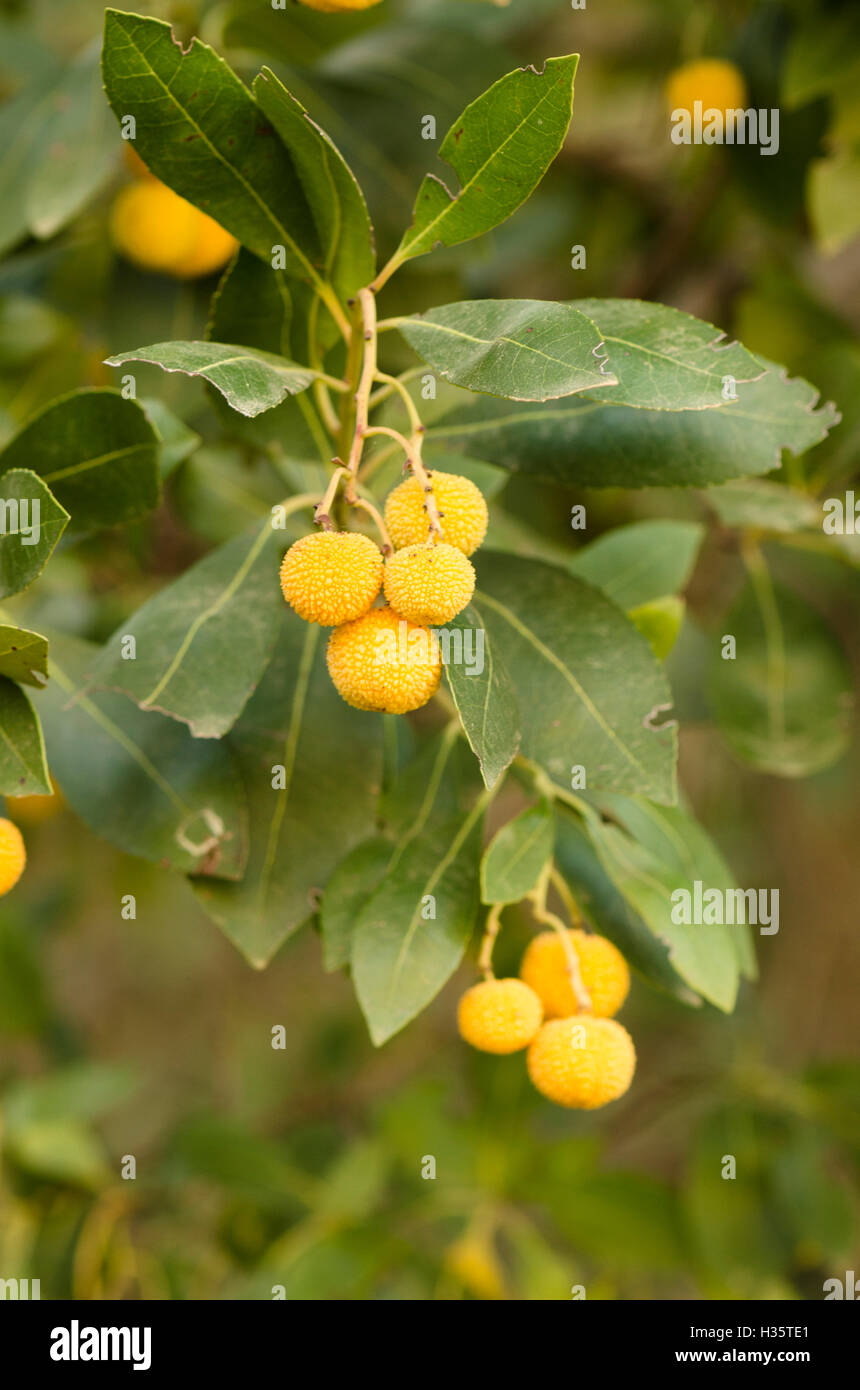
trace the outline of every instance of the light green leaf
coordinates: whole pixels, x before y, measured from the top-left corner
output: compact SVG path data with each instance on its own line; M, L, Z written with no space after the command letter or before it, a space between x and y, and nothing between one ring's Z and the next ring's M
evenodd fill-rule
M69 521L69 514L57 501L43 480L30 470L16 469L5 473L0 480L0 598L4 598L23 590L36 579L43 569Z
M792 592L772 586L766 571L760 569L723 620L723 631L736 639L736 659L724 660L716 636L708 690L718 726L737 756L764 772L787 777L805 777L837 761L848 746L853 695L849 669L841 646L821 617Z
M111 1174L103 1144L91 1130L81 1123L71 1120L41 1121L14 1130L8 1141L10 1155L18 1166L37 1179L80 1187L89 1190L96 1190L110 1180Z
M202 905L251 964L263 968L284 942L312 913L315 899L344 855L374 832L382 769L382 716L359 712L346 705L335 691L325 666L325 638L321 630L285 610L272 662L227 741L239 759L250 808L250 858L243 882L229 885L197 880L193 886Z
M59 398L24 425L0 453L0 480L11 469L28 469L38 474L78 528L110 527L132 521L157 506L160 494L159 439L139 404L110 389L84 389Z
M568 304L527 300L475 300L442 306L410 318L399 318L394 321L409 345L445 379L462 388L520 401L545 401L611 384L616 379L605 363L605 355L600 350L601 336L591 319Z
M490 793L485 791L475 799L479 784L473 770L467 803L454 811L448 802L451 763L456 761L456 738L449 731L434 745L434 762L418 787L419 797L397 826L400 837L381 884L359 916L352 947L352 973L358 998L374 1044L382 1045L430 1003L458 966L473 928L478 902L478 874L483 813Z
M508 218L532 193L562 146L572 115L573 86L579 55L549 58L541 72L532 67L511 71L468 106L446 135L437 153L455 170L461 186L454 194L437 178L427 174L417 196L412 225L404 235L395 257L400 261L429 252L438 245L451 246L484 233Z
M214 218L258 256L270 262L274 246L284 246L287 270L298 277L320 284L321 249L311 213L292 160L239 78L212 49L195 37L185 51L175 39L170 26L162 21L107 9L102 64L106 94L118 121L131 114L136 120L136 150L155 176Z
M157 710L187 724L196 738L220 738L232 727L257 684L271 656L284 603L277 580L278 566L284 546L283 534L274 530L269 520L230 541L203 558L121 623L93 666L89 688L122 690L144 710ZM134 657L127 657L130 636L134 638Z
M614 528L579 550L569 561L569 568L577 576L600 589L620 607L627 610L669 594L679 593L685 588L693 570L705 529L699 523L670 520L648 520Z
M849 245L860 233L860 194L857 189L860 182L860 152L851 148L841 148L827 157L811 163L808 175L808 190L809 212L818 246L825 255L833 256Z
M354 175L329 137L316 125L300 102L284 87L269 68L265 67L254 82L253 91L258 105L271 122L290 154L305 192L317 229L326 275L344 301L373 279L375 268L372 227L363 195Z
M195 740L179 723L155 713L144 713L125 697L114 693L87 695L82 692L99 650L92 644L59 634L51 634L51 684L38 696L37 709L43 723L50 765L72 808L95 833L126 852L189 873L237 878L242 874L247 854L247 813L242 786L226 744Z
M783 485L765 480L752 479L735 481L706 491L703 498L713 509L723 525L733 527L749 526L768 531L787 533L821 526L821 506L807 494Z
M232 408L247 417L254 417L280 404L285 398L306 390L318 374L312 370L269 353L237 345L204 341L159 343L106 358L107 365L118 366L130 361L141 361L157 365L165 370L203 378L214 386L224 397Z
M715 327L673 307L629 299L581 299L572 304L597 325L607 358L607 370L615 375L618 384L600 392L599 399L613 405L624 405L651 410L697 410L722 407L726 402L723 392L727 376L734 384L755 381L764 375L766 367L738 343L724 343L724 334Z
M630 791L670 802L675 798L676 731L674 723L666 724L664 712L672 706L667 681L646 640L602 593L565 572L539 562L506 554L482 552L477 559L478 586L475 598L493 644L497 643L517 695L522 721L522 753L541 764L556 783L568 790L573 766L585 766L588 787Z
M20 686L4 677L0 677L0 794L8 796L49 794L52 790L46 761L41 726L28 696Z
M678 411L636 410L576 397L553 404L521 405L480 397L429 426L426 441L533 476L574 486L705 486L738 477L766 473L780 466L783 448L799 454L821 441L840 418L830 403L815 410L818 391L800 378L789 380L773 365L759 381L737 386L738 401L708 410Z
M48 677L48 641L40 634L12 625L0 625L0 675L16 682L41 688Z
M481 863L481 900L486 904L519 902L535 888L543 870L552 854L555 835L555 818L550 802L543 801L525 810L498 831L484 853Z
M326 972L341 969L349 963L353 934L361 910L377 886L392 856L393 848L392 841L379 836L364 841L348 854L334 870L324 894L320 912L320 925L323 948L323 962Z
M634 606L627 611L627 616L634 625L648 640L658 660L663 661L670 653L678 637L686 609L685 600L675 595L666 595L661 598L652 600L646 603Z
M452 652L455 659L458 654L455 645L457 631L463 634L462 660L446 660L445 669L450 690L469 744L478 759L485 785L492 787L507 768L518 750L521 736L521 720L515 692L497 644L491 641L479 609L472 604L446 626L446 630L452 634Z

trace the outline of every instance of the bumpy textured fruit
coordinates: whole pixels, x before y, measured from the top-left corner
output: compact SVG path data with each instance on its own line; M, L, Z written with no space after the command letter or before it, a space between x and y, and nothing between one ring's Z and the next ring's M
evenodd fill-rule
M369 537L358 533L336 532L320 532L306 535L292 545L284 556L280 572L281 588L285 599L304 620L326 626L335 626L352 621L368 612L380 590L383 574L383 560L380 550Z
M475 584L475 571L469 559L459 550L447 543L435 545L412 545L396 551L385 563L384 592L391 606L404 617L415 623L433 626L448 622L466 607L473 595Z
M64 809L66 804L65 799L55 781L51 777L52 795L27 795L16 797L7 797L7 807L10 817L19 825L30 826L40 824L52 819Z
M347 703L359 709L401 714L417 709L427 703L438 687L442 669L441 654L430 632L425 628L410 623L388 606L371 610L356 620L336 628L329 640L327 651L328 670L337 690Z
M470 556L483 541L488 526L488 509L483 495L474 483L463 476L436 471L430 474L434 495L441 521L441 540ZM424 509L425 497L421 483L413 475L392 490L385 502L384 517L395 548L428 542L430 535L430 526L427 513Z
M110 226L113 243L121 253L138 266L182 279L204 276L222 268L238 246L237 240L211 218L155 179L132 183L119 192L111 210Z
M567 935L578 956L582 981L592 1000L592 1011L595 1016L605 1018L612 1017L622 1005L629 991L630 975L626 961L613 944L603 937L572 929ZM528 946L521 962L520 976L541 998L546 1018L563 1018L577 1012L577 1004L567 970L567 960L562 939L554 930L538 934Z
M477 1049L500 1055L509 1054L524 1048L532 1041L543 1020L542 1004L536 993L519 979L486 980L470 988L460 999L458 1009L458 1026L461 1037Z
M634 1045L626 1029L615 1020L583 1016L553 1020L543 1025L530 1045L527 1058L529 1076L536 1089L549 1100L562 1106L589 1110L598 1108L618 1098L628 1090L635 1072L636 1058Z
M376 4L380 3L380 0L299 0L305 6L318 11L330 13L360 11L371 7Z
M717 59L703 59L684 64L673 71L668 77L665 88L666 101L669 111L683 109L694 115L694 102L701 101L703 112L711 108L724 112L729 109L746 108L747 90L743 75L732 63Z
M0 898L9 892L18 882L26 865L26 853L24 843L19 828L8 819L0 818Z

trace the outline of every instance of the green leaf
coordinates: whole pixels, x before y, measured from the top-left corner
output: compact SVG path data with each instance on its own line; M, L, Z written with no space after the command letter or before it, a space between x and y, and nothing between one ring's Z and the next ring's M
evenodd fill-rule
M765 570L757 571L723 621L723 631L736 639L736 659L722 659L722 645L715 635L708 692L717 723L736 755L761 771L785 777L806 777L837 761L848 748L853 695L850 675L842 647L817 613L790 591L773 587Z
M298 277L319 285L320 245L308 204L292 160L242 82L211 48L195 37L185 51L175 39L167 22L107 9L102 61L105 92L118 120L130 114L136 118L136 151L156 176L216 220L258 256L270 262L274 245L285 247L286 268Z
M0 515L2 522L0 533L0 599L26 589L42 571L69 521L69 514L57 501L45 483L32 470L14 469L4 474L0 483Z
M627 615L636 628L647 638L658 660L663 661L669 655L678 637L686 609L685 600L675 595L667 595L629 609Z
M375 268L372 227L363 195L355 177L331 139L316 125L300 102L284 87L269 68L265 66L253 85L254 97L290 153L312 212L323 253L324 272L344 301L373 279Z
M559 807L556 814L557 830L555 850L556 863L572 887L578 903L596 930L615 944L633 969L652 985L668 992L687 1004L700 1005L700 997L687 986L670 962L668 945L656 936L620 890L605 869L581 820L565 808Z
M573 305L597 325L606 351L608 371L615 375L618 384L600 392L600 399L612 405L623 405L651 410L697 410L722 407L726 402L723 394L725 377L730 377L735 384L752 382L762 377L767 368L738 343L724 343L722 330L670 306L627 299L585 299L573 301Z
M0 452L0 478L12 469L28 469L38 474L77 527L96 528L126 523L155 508L160 497L159 439L139 404L110 389L84 389L55 400L25 425Z
M289 357L291 352L290 332L293 310L289 279L284 271L274 269L241 247L236 256L225 270L210 303L209 319L205 335L207 341L234 341L274 354L282 358Z
M551 805L545 800L522 812L498 831L484 853L481 863L481 900L486 904L519 902L535 888L543 870L552 854L555 835L555 818Z
M232 408L247 417L254 417L280 404L285 398L306 390L319 373L273 354L238 345L203 341L160 343L115 355L106 359L106 364L115 367L130 361L141 361L157 365L165 370L203 378L214 386L224 397Z
M472 604L447 625L446 631L463 633L463 660L446 660L445 669L449 687L467 739L478 760L485 785L492 788L507 768L518 751L521 735L521 719L515 693L497 644L490 640L481 612Z
M33 235L43 239L53 236L85 206L111 174L116 162L116 133L103 95L99 67L98 44L92 45L71 64L53 90L48 94L42 107L42 130L25 185L25 204L28 226Z
M809 213L818 247L825 256L833 256L849 246L860 232L860 154L856 149L840 148L828 157L814 161L810 167L808 177L808 193Z
M731 527L754 527L761 530L788 533L821 526L821 510L819 504L807 494L777 483L756 479L735 481L707 491L704 495L705 501L713 508L722 524Z
M111 1173L101 1141L85 1126L76 1121L59 1120L39 1122L22 1127L11 1134L8 1141L9 1152L15 1163L30 1175L42 1180L96 1190L110 1180Z
M40 634L12 625L0 625L0 676L41 689L48 675L48 641Z
M616 527L582 548L569 561L569 569L580 578L599 588L621 608L627 610L665 596L683 591L692 573L705 530L699 523L670 520L649 520Z
M451 246L477 236L498 225L526 201L561 148L572 116L573 86L579 55L549 58L541 72L532 67L511 71L468 106L446 135L437 153L455 170L461 187L454 194L434 175L426 175L417 196L412 225L404 235L395 257L397 263L433 250L437 245Z
M115 689L128 695L144 710L157 710L187 724L196 738L220 738L234 725L270 660L284 604L277 580L278 565L285 543L269 520L230 541L203 558L120 625L93 666L89 688ZM129 637L134 637L134 656L126 658Z
M799 454L821 441L840 418L830 403L815 410L818 392L800 377L790 381L774 366L759 381L738 386L738 400L710 410L680 411L636 410L576 397L556 404L516 405L481 396L428 427L427 444L440 445L527 475L574 486L705 486L738 477L766 473L780 466L783 448Z
M679 807L658 807L641 798L601 796L599 806L613 816L616 823L603 822L595 811L586 812L586 830L607 874L630 905L660 941L668 945L671 964L684 981L701 996L727 1013L734 1008L740 971L753 975L754 967L747 926L722 923L683 923L678 899L672 897L679 889L690 895L689 902L693 905L696 881L701 882L703 895L710 888L723 892L734 885L731 874L704 831Z
M315 899L344 855L374 832L382 769L382 717L350 709L336 693L325 666L325 638L320 629L285 610L273 660L227 741L240 762L250 808L250 857L243 882L229 885L198 881L193 886L202 905L250 963L262 969L291 934L312 914Z
M541 562L500 553L482 552L477 561L478 586L475 598L493 644L497 643L517 695L522 721L522 753L542 766L557 784L569 789L572 766L585 766L588 786L646 794L668 803L675 799L676 730L673 723L656 727L660 713L671 708L671 695L664 675L647 642L620 611L597 590L570 575Z
M0 677L0 794L7 796L49 794L52 790L45 755L44 743L40 724L29 698L20 686L4 677Z
M485 790L477 799L474 772L467 805L453 811L447 801L450 764L456 759L456 732L447 731L435 744L433 764L419 786L420 798L398 825L400 838L392 854L383 881L359 916L352 947L352 973L358 998L374 1044L381 1045L401 1029L434 998L458 966L473 928L478 902L478 874L483 813L490 793Z
M178 722L157 714L141 712L127 697L113 693L88 695L82 692L99 650L92 644L59 634L51 634L51 684L38 697L37 708L43 722L51 767L73 809L96 834L128 853L186 872L235 878L242 874L247 853L247 815L241 783L227 747L223 743L195 740Z
M323 898L320 914L324 969L333 972L349 964L353 936L360 911L376 888L392 855L392 842L380 836L362 842L338 864L330 879Z
M442 306L412 317L393 320L410 346L446 380L462 388L520 401L545 401L611 384L616 378L605 366L605 356L600 353L601 335L591 320L572 306L558 303L524 300L475 300Z

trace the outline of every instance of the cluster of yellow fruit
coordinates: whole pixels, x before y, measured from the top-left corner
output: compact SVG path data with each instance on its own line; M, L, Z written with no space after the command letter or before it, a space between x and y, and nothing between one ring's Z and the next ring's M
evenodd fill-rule
M449 622L468 605L474 591L475 573L468 557L483 541L489 520L485 499L478 488L466 477L438 472L428 474L440 520L441 537L432 536L423 485L414 475L393 489L386 500L384 518L395 550L386 560L372 539L360 533L325 531L304 536L286 551L279 578L285 599L303 620L334 628L327 649L328 670L341 697L354 708L403 714L424 706L437 689L441 674L441 655L429 629ZM373 607L382 589L386 606Z
M185 280L207 276L222 268L238 248L238 241L213 219L175 193L151 174L130 144L124 146L125 159L137 178L118 193L111 210L110 228L113 244L125 257L140 268Z
M458 1028L463 1039L479 1050L503 1056L527 1048L527 1068L532 1083L545 1098L567 1108L596 1109L622 1096L630 1087L636 1064L635 1048L628 1031L613 1018L626 998L630 983L629 969L622 955L608 939L578 930L567 931L568 942L577 956L582 983L591 998L592 1012L580 1014L567 967L567 949L561 934L551 930L535 936L523 956L519 978L488 979L470 988L459 1001Z

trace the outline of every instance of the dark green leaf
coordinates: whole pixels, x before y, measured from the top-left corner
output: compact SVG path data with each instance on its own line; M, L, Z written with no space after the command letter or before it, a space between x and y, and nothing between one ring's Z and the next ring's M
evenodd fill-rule
M399 261L427 253L439 245L451 246L482 234L503 221L528 198L561 148L572 116L573 86L579 55L549 58L541 72L531 67L510 72L468 106L448 132L437 152L456 172L461 188L454 194L435 176L426 175L417 196L412 224L403 237L396 256Z
M41 688L48 675L48 641L40 634L12 625L0 625L0 675L17 682Z
M392 842L382 837L375 837L361 843L339 863L330 879L323 898L320 915L324 967L328 972L340 969L349 963L353 936L360 912L376 887L392 855Z
M373 279L375 264L372 228L363 195L355 178L332 141L315 123L301 104L281 83L269 68L264 67L253 88L255 99L290 153L310 206L323 252L324 272L344 301Z
M486 904L519 902L535 888L543 870L552 854L555 835L555 817L549 802L542 801L536 805L525 810L498 831L484 853L481 864L481 899Z
M636 792L669 802L675 799L676 730L662 715L672 704L666 680L646 641L602 593L565 572L536 561L485 551L477 559L478 587L475 599L493 643L497 643L517 695L522 721L522 753L541 764L557 784L569 789L573 766L585 766L588 787Z
M414 317L394 320L409 345L445 379L462 388L520 401L544 401L612 384L615 378L600 350L601 336L591 319L570 305L528 300L475 300L446 305Z
M0 677L0 794L7 796L50 794L52 789L45 759L44 743L40 724L29 698L21 687L5 677Z
M0 599L25 589L40 574L69 521L69 514L60 505L42 479L30 470L16 469L5 473L0 484Z
M214 386L224 397L232 408L247 417L254 417L280 404L285 398L306 390L317 374L313 370L266 352L233 344L199 341L159 343L106 358L107 365L118 366L130 361L141 361L160 366L165 370L203 378Z
M233 726L270 660L284 603L276 577L284 538L268 521L211 552L122 623L92 667L90 687L122 690L144 710L156 710L187 723L197 738L220 738ZM129 636L134 638L134 656L127 656Z
M382 771L382 717L353 710L340 699L329 678L324 659L325 635L285 610L273 660L228 740L238 757L245 782L251 817L250 858L243 882L233 885L197 881L193 886L203 906L251 964L263 968L286 939L313 913L316 897L343 856L373 832Z
M445 668L450 690L469 743L478 759L485 784L491 788L510 764L518 749L520 741L520 716L514 689L496 643L491 641L479 609L472 604L447 625L447 632L462 632L463 660L446 660ZM452 653L455 659L458 654L453 644L457 638L452 637Z
M95 528L112 526L133 520L157 506L160 494L159 439L139 404L110 389L83 389L56 400L26 424L0 452L0 477L13 469L30 469L41 477L77 527Z
M51 634L51 683L38 697L37 708L43 722L50 764L72 808L96 834L128 853L189 873L236 878L242 874L247 853L247 814L241 783L227 747L223 743L196 740L178 722L155 713L141 712L127 697L113 693L86 695L81 693L99 651L94 645L57 634Z

